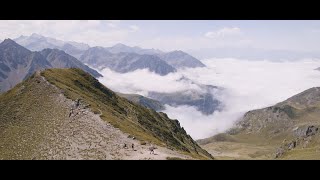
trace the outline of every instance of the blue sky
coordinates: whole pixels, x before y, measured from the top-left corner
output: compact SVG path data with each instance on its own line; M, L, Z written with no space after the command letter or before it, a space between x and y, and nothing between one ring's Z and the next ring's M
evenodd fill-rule
M275 49L301 51L320 51L320 21L258 21L230 21L226 20L198 21L192 21L186 20L180 21L176 20L172 21L161 21L157 20L153 21L117 21L21 21L17 21L0 21L0 28L1 30L0 39L11 38L15 38L21 35L29 35L35 33L63 40L69 40L87 43L92 46L111 46L117 43L123 43L133 46L137 45L146 48L155 48L163 50L171 50L178 49L182 50L224 47L234 47L238 48L249 47L267 49Z

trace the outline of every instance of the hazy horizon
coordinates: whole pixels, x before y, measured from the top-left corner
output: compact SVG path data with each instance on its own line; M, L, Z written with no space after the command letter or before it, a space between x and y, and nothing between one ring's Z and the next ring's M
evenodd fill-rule
M180 50L188 51L214 48L249 48L265 50L277 50L303 52L315 52L320 50L320 21L276 20L259 21L247 20L239 20L235 21L227 20L209 20L187 21L181 20L176 21L160 20L156 21L136 20L90 20L86 21L82 20L61 20L57 21L51 20L0 20L0 27L3 31L0 35L1 40L8 38L14 39L22 35L29 36L33 33L66 41L74 41L88 44L91 46L99 46L108 47L118 43L122 43L131 46L139 46L143 48L153 48L165 51Z

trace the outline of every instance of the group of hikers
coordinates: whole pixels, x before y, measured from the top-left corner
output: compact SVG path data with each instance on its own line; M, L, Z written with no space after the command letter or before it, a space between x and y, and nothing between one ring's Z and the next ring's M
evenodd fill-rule
M154 150L158 148L155 147L153 146L149 148L150 154L155 154ZM123 147L123 148L128 149L128 147L126 143L125 143ZM131 145L132 150L136 151L134 148L134 144Z
M125 143L123 147L123 148L128 149L128 147L126 143ZM134 144L131 145L133 146L131 146L134 151L135 149L134 148Z

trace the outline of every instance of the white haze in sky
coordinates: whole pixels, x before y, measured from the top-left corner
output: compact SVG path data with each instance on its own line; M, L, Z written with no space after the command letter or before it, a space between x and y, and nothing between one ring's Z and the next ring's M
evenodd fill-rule
M171 92L193 88L192 89L201 90L195 85L175 81L183 76L187 77L199 83L218 86L225 88L224 92L215 96L224 103L225 108L221 111L208 116L202 114L193 107L187 106L171 107L167 105L165 111L171 119L178 119L187 132L195 139L205 138L224 131L231 127L235 121L242 117L244 113L250 110L261 108L273 105L301 92L310 88L320 86L320 71L313 70L320 66L320 60L303 60L295 62L254 61L250 61L233 59L208 59L202 61L208 66L205 68L199 68L180 70L176 73L170 74L166 76L160 76L145 70L139 70L131 73L121 74L106 69L101 72L105 76L99 79L103 84L115 91L126 93L135 93L143 95L147 95L147 91Z

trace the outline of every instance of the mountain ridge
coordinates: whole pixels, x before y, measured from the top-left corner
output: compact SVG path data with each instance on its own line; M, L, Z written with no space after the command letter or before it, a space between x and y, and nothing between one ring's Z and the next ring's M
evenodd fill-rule
M202 62L190 55L180 50L175 50L177 51L173 51L166 53L159 54L158 56L172 66L178 69L181 68L191 68L202 67L206 67Z
M108 136L102 131L101 127L109 128L109 124L105 126L103 122L113 125L109 129L113 131L117 129L132 136L137 140L148 144L154 144L159 147L159 151L165 149L170 152L183 157L188 156L189 158L212 159L212 156L204 150L200 148L184 130L177 120L170 120L165 113L158 113L152 110L136 105L125 99L118 96L112 91L105 87L89 74L79 69L47 69L36 73L23 82L19 84L14 88L5 93L0 95L0 116L2 120L0 128L6 128L1 131L0 152L0 159L71 159L75 158L86 159L111 159L115 158L126 159L130 157L135 151L129 152L121 148L121 143L129 140L123 135L114 135L109 138L117 136L120 141L112 141L116 146L110 146L104 142ZM91 133L96 132L94 136L98 135L97 139L92 141L91 145L84 141L89 136L82 133ZM136 144L137 150L146 156L149 154L147 148L142 145ZM85 125L88 129L90 126L90 131L78 129ZM113 147L118 149L112 149L112 153L104 150ZM21 108L15 109L16 105L20 104ZM103 121L96 122L99 116ZM90 116L90 119L86 120L82 118ZM90 155L91 150L97 153ZM102 138L102 142L99 142L98 138ZM89 126L84 124L88 123L92 124ZM75 150L72 146L78 147ZM47 108L51 108L49 112ZM129 157L125 157L127 153Z
M34 71L53 67L39 52L33 52L19 45L10 39L5 39L0 45L0 91L4 91L8 90L13 87L18 83L25 79L27 76L31 75Z
M81 61L90 65L93 67L101 70L105 68L110 68L110 69L120 73L125 73L134 71L140 69L148 69L152 72L154 72L160 75L166 75L173 72L176 72L176 69L165 62L158 57L154 55L141 55L134 53L127 53L123 52L116 54L111 53L107 49L100 47L93 47L84 52L80 58Z
M0 92L6 91L15 86L15 85L34 73L35 71L40 70L57 67L63 68L67 68L74 67L82 68L97 77L103 76L96 71L84 65L79 61L73 57L61 51L53 50L48 49L41 52L33 52L22 46L10 39L5 39L0 45ZM46 59L50 57L43 57L45 51L57 52L55 59ZM52 64L48 61L56 62ZM63 59L56 58L58 57L63 57Z
M40 52L50 63L51 63L53 67L58 68L79 68L84 70L87 72L88 72L95 77L101 77L103 76L96 71L83 64L77 59L61 50L55 49L45 49Z
M136 46L132 47L124 44L118 43L113 46L109 47L103 47L99 48L95 47L91 47L86 44L67 41L63 41L48 37L36 34L32 34L31 36L21 36L15 39L19 44L31 50L40 51L47 48L54 49L60 49L73 56L85 63L89 61L88 65L92 66L96 68L104 67L108 67L119 72L124 73L132 71L136 69L144 69L146 68L161 75L165 75L171 72L175 72L174 68L175 69L183 68L187 68L206 67L202 62L190 55L182 51L163 52L163 51L155 49L144 49L140 47ZM140 55L140 58L145 60L140 62L140 61L130 67L124 68L126 70L118 70L122 67L113 67L107 59L111 59L120 63L122 61L123 66L128 66L128 59L122 59L125 52L131 58L136 58ZM103 52L97 52L98 51L104 51L105 55L102 57L98 56ZM99 67L96 67L97 63L93 61L99 61ZM137 54L133 57L132 53ZM96 52L99 54L93 54L93 52ZM108 62L102 63L104 60ZM92 56L88 56L89 53ZM145 61L147 57L148 61Z

